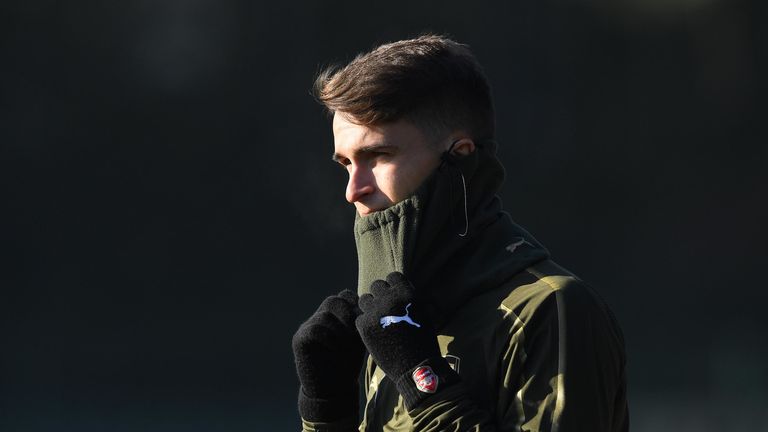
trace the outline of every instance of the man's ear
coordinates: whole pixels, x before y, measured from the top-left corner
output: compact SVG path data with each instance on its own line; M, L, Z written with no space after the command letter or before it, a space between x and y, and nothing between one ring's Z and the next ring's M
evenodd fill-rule
M463 138L454 142L452 146L451 154L459 156L467 156L475 151L475 144L472 139L468 138Z

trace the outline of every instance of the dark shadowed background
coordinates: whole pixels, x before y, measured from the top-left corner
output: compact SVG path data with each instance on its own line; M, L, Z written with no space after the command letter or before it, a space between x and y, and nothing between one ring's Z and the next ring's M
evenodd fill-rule
M491 80L497 107L499 151L508 171L503 197L508 212L549 247L556 260L596 287L612 306L627 340L632 430L637 431L768 431L768 284L763 277L768 265L768 138L766 134L766 64L768 8L763 0L610 0L475 2L267 2L216 0L114 1L4 0L0 5L0 431L297 431L296 384L289 339L324 296L355 285L357 269L352 232L353 208L344 201L345 173L331 162L332 140L329 121L309 94L315 72L324 64L347 61L373 45L430 31L449 34L472 47Z

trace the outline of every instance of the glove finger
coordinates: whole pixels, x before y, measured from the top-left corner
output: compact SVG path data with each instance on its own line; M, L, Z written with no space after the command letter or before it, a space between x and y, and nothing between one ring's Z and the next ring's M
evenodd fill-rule
M355 325L360 336L365 340L365 334L371 331L371 328L376 328L370 325L369 322L372 317L368 315L364 314L357 317L355 321Z
M366 293L359 297L358 305L363 313L367 313L372 311L375 303L373 295ZM356 323L360 318L360 316L357 316Z
M339 346L351 334L356 332L355 328L350 328L344 325L334 316L328 312L319 312L314 315L306 322L301 326L294 336L292 341L295 353L298 348L325 347L323 348L333 349Z
M348 289L345 289L338 294L338 296L346 301L350 304L355 315L356 316L362 313L358 305L359 298L356 292L354 292Z
M299 332L303 331L308 334L315 334L312 332L323 331L328 331L338 335L346 331L346 326L338 320L336 316L327 311L318 311L300 327Z
M370 293L375 297L381 297L386 295L390 292L391 288L389 284L382 280L375 280L372 284L370 288Z
M388 277L391 286L390 290L390 294L406 301L411 301L413 298L415 293L415 289L412 284L405 276L400 273L391 273Z
M408 280L403 273L399 272L392 272L387 275L386 280L392 287L401 283L409 283Z
M318 312L330 313L339 322L352 329L354 328L354 321L358 314L356 311L357 308L355 304L351 304L344 299L338 296L330 296L323 301L319 307Z
M354 292L348 289L343 289L338 295L338 296L346 301L351 304L355 304L356 306L358 299L358 295Z

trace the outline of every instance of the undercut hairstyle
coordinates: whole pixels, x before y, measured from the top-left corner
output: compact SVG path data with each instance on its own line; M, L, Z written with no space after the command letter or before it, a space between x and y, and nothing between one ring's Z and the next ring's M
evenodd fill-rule
M425 35L412 39L399 41L382 45L367 53L361 54L344 67L332 66L320 72L315 81L314 96L325 106L329 113L342 112L352 121L358 124L369 126L379 125L403 119L412 123L435 143L457 130L467 133L475 141L495 138L495 116L489 83L480 65L467 45L461 44L442 36Z

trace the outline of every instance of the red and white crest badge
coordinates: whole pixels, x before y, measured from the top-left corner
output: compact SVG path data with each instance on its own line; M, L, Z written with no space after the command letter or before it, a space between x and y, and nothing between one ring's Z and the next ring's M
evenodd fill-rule
M438 377L429 366L422 366L413 371L412 377L418 390L425 393L435 393L438 386Z

